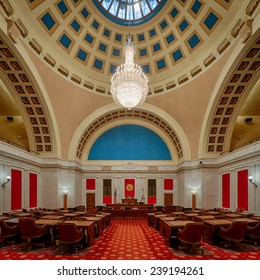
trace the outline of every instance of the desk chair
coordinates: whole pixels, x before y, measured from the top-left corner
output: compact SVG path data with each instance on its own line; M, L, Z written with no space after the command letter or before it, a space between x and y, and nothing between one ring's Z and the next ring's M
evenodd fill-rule
M247 226L246 237L245 236L245 241L249 241L250 243L254 243L256 245L260 243L260 222L259 222L254 226Z
M240 244L245 239L247 228L247 222L241 221L235 221L227 228L221 228L218 233L218 237L220 238L220 243L224 244L226 248L232 247L234 248L243 249L242 246L239 246L239 242Z
M202 244L201 242L204 231L204 223L202 222L196 222L192 223L187 223L183 229L178 231L176 236L179 241L181 242L181 246L179 246L179 250L188 249L190 253L195 254L195 253L199 253L203 254L204 250L203 252Z
M18 226L11 226L7 224L6 224L4 220L0 220L0 243L7 243L12 244L14 243L16 238L18 238L19 234Z
M61 254L62 254L66 251L71 251L76 252L79 247L82 249L85 241L85 236L82 230L83 229L78 229L74 223L58 223L57 228L58 226L58 234L59 242L61 250Z
M50 240L50 236L49 231L44 227L46 226L40 226L36 224L34 219L29 217L27 218L19 218L19 227L22 238L27 240L27 245L28 251L32 251L30 250L35 246L40 246L45 247L47 242Z

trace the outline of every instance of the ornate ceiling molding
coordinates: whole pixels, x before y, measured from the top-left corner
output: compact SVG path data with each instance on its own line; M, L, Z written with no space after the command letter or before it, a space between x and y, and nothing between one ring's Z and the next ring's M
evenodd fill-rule
M260 62L259 58L260 56L260 37L255 41L245 54L243 58L239 61L235 69L228 80L221 95L218 100L217 106L213 108L214 114L211 120L211 124L209 130L207 145L207 153L221 153L226 152L225 148L227 145L228 140L227 138L228 132L232 124L232 119L237 116L236 108L239 108L245 94L251 83L259 72Z
M13 90L16 95L16 100L19 100L21 106L24 110L24 114L27 118L33 137L34 147L30 147L30 150L38 152L53 152L53 146L51 134L48 120L43 106L40 98L35 88L35 87L30 79L30 75L26 72L22 65L22 64L2 38L0 38L0 68L4 76Z
M74 84L94 93L110 96L109 84L102 79L95 79L96 75L104 74L108 77L112 75L111 69L122 62L121 48L123 40L128 32L122 31L117 32L114 27L105 27L101 19L94 13L92 0L88 2L88 7L84 1L72 2L66 2L66 12L59 9L58 1L54 2L49 7L46 0L28 1L26 7L35 14L35 20L50 39L59 38L54 42L61 48L59 53L65 52L73 58L79 67L73 67L57 57L55 53L45 48L45 41L35 36L25 18L21 18L16 10L19 5L7 0L1 0L0 4L4 12L19 30L25 43L29 45L50 68ZM151 70L147 74L154 78L162 73L164 77L166 72L173 67L178 68L186 58L210 40L208 36L216 29L235 2L231 1L217 0L214 4L215 9L206 5L202 0L200 8L196 10L195 0L191 5L186 1L178 1L173 4L169 4L164 16L155 24L154 28L141 33L139 29L133 36L138 41L140 65ZM195 62L187 69L179 71L173 78L171 74L166 78L150 84L149 96L166 93L191 81L210 67L236 42L241 29L247 30L246 25L248 17L252 17L259 4L259 0L251 0L233 26L229 26L230 32L223 35L223 41L214 46L214 50L203 54L200 60ZM219 15L217 22L212 26L205 26L207 16L217 15L222 11L224 15ZM93 77L83 75L78 69L87 67L89 73L93 71ZM67 50L60 42L63 37L71 43ZM44 16L53 20L51 27L43 20ZM114 39L118 34L121 39L120 43ZM179 37L183 38L184 44L177 42ZM139 41L139 35L144 35L145 40ZM190 33L192 27L199 25L197 29ZM182 24L188 24L187 29L183 30ZM90 43L86 38L88 34L92 38ZM71 18L70 14L74 16L72 22L67 20ZM203 17L201 22L196 21ZM198 44L192 45L191 41ZM92 62L97 62L98 67ZM72 45L78 46L72 49ZM38 11L42 13L38 16ZM109 63L107 61L110 54ZM180 22L181 15L183 20Z
M83 134L80 140L77 148L77 152L76 156L80 159L83 153L85 147L90 138L99 130L103 127L108 124L119 120L130 119L134 118L136 120L141 120L151 124L155 126L161 130L164 134L168 136L176 151L178 159L182 159L184 155L183 147L180 140L173 127L159 116L153 113L149 112L137 108L132 110L123 109L109 112L101 116L90 124L86 129Z

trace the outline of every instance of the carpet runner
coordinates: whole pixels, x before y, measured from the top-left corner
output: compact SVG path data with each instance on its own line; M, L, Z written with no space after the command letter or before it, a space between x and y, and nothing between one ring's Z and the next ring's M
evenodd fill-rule
M226 249L218 246L212 246L203 242L204 255L192 255L187 252L168 247L165 243L163 237L153 228L146 225L146 220L112 220L111 224L95 242L91 246L78 251L77 253L60 255L58 246L51 246L44 248L39 248L35 249L30 252L24 251L22 248L25 244L17 244L9 246L0 246L0 260L88 260L260 260L260 246L255 246L247 245L246 250L242 252L235 251L230 249Z

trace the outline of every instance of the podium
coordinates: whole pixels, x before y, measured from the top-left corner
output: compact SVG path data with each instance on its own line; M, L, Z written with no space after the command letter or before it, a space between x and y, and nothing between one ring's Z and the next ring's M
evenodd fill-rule
M135 198L124 198L126 199L122 199L122 204L137 204L137 199Z

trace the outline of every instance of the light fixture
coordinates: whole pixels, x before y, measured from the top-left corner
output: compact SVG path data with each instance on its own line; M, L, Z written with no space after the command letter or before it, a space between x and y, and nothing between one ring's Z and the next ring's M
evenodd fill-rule
M63 193L63 206L64 210L67 210L68 204L68 190L64 190L62 191Z
M253 176L250 175L248 178L250 182L254 187L254 210L255 214L257 210L257 197L256 192L257 194L257 185L253 180Z
M251 184L256 188L257 188L257 184L253 181L253 176L249 176L248 178Z
M140 66L134 63L135 50L135 46L131 36L129 35L124 45L123 51L125 58L125 63L118 67L115 74L111 77L111 93L115 102L120 105L129 109L129 110L136 106L141 105L145 100L148 93L148 80L146 76L143 72Z
M12 177L8 175L7 177L6 175L6 180L2 185L3 189L5 187L8 182L9 184L9 182L11 178Z

